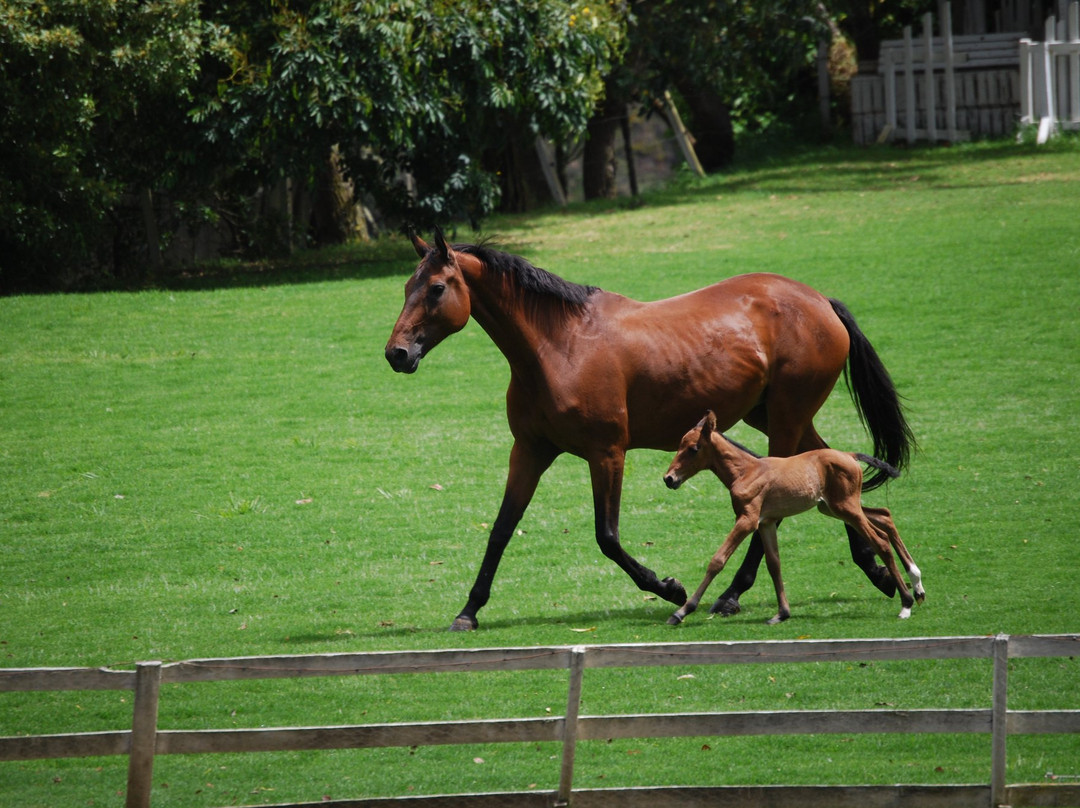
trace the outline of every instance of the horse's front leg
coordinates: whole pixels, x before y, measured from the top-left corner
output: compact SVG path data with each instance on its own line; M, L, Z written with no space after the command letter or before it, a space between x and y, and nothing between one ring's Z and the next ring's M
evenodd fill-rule
M596 540L603 554L626 572L641 590L653 593L670 602L680 605L686 601L686 590L679 581L671 577L660 580L655 573L628 554L621 545L619 533L619 516L625 456L622 450L611 450L600 458L589 460L594 500L595 528Z
M778 612L774 617L767 621L767 625L774 625L787 620L790 616L790 609L782 579L776 524L771 523L766 525L762 525L759 532L763 542L766 564L773 582L778 604Z
M468 631L478 628L477 613L489 600L491 585L502 556L537 487L540 478L560 453L552 446L529 447L516 440L511 452L509 473L500 510L489 535L487 547L476 579L471 589L467 603L450 627L450 631Z

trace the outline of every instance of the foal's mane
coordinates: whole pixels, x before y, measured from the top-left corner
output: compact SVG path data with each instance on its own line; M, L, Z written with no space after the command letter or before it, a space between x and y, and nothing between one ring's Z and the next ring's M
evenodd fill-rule
M476 257L493 273L509 278L524 297L533 298L546 298L560 302L575 310L581 309L592 295L599 291L598 287L574 283L533 265L524 258L492 248L486 241L476 244L455 244L451 249Z
M723 439L734 446L738 449L752 456L752 457L760 459L762 456L747 447L732 439L724 433L720 433L722 439Z

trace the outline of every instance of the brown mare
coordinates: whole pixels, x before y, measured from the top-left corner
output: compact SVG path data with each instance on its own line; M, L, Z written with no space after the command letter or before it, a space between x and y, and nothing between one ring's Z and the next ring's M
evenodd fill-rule
M823 514L842 520L866 539L882 559L900 593L903 606L898 618L907 619L915 602L926 599L920 572L899 535L887 508L867 508L861 504L862 476L861 461L895 478L900 472L882 461L864 454L825 449L812 450L787 457L761 457L724 436L718 429L715 414L711 411L684 436L663 480L673 490L702 470L711 469L728 489L737 522L710 561L704 579L696 591L667 621L676 626L696 609L704 593L742 541L753 532L760 532L764 545L765 558L777 595L778 613L767 622L772 625L790 618L790 609L782 581L776 527L783 518L796 515L817 507ZM905 585L889 547L899 555L913 582L914 598Z
M768 454L782 456L825 446L812 421L842 372L848 372L852 396L874 442L874 454L901 468L913 443L894 386L870 344L844 306L797 282L774 274L744 274L689 294L655 302L642 302L564 280L517 257L482 245L448 245L438 230L432 246L413 236L420 263L405 285L405 302L384 353L394 371L412 373L426 354L473 317L507 358L512 376L507 394L508 423L514 439L504 495L475 584L452 629L476 629L478 611L487 601L499 561L542 476L561 452L584 458L590 467L595 516L595 535L601 551L620 566L640 588L681 606L686 600L685 588L674 578L661 579L625 552L619 541L619 516L625 452L636 447L674 451L683 433L711 408L723 430L741 419L768 435ZM713 608L733 615L739 609L738 596L751 586L763 553L760 538L754 536L739 575ZM849 529L849 543L854 560L880 589L891 597L894 584L863 539ZM884 474L868 479L867 488L882 484Z

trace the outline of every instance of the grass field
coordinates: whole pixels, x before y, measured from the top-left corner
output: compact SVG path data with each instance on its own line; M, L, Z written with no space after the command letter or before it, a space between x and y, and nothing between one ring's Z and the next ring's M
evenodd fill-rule
M1075 568L1080 395L1080 143L1067 138L1044 148L996 142L951 149L825 149L787 156L700 181L687 179L634 205L617 202L494 220L489 229L505 248L565 277L645 300L675 295L741 272L769 270L794 277L848 303L904 394L920 448L908 474L867 500L888 505L923 574L929 598L905 623L851 564L839 525L811 513L786 522L780 535L792 620L768 628L775 602L764 572L736 618L710 620L700 611L675 630L665 624L670 605L647 598L595 548L586 465L566 456L547 474L505 557L477 633L444 631L465 601L501 497L510 440L503 413L507 364L475 323L437 348L411 378L392 373L382 355L415 256L404 239L306 256L289 266L245 268L145 292L0 299L0 666L129 665L138 660L234 655L612 642L917 636L1080 632L1080 579ZM162 757L156 763L154 806L215 806L398 794L555 787L558 749L527 745L274 755ZM986 782L989 738L864 736L587 743L579 751L578 785ZM535 673L204 685L162 692L162 728L299 725L542 715L563 710L566 676ZM987 706L991 689L988 664L941 663L589 672L583 712ZM670 456L642 450L629 455L621 524L623 544L657 572L693 585L732 520L723 489L704 474L673 493L660 481ZM0 806L116 805L127 762L109 759L0 764ZM68 693L0 696L0 735L116 729L131 721L127 694ZM1015 661L1010 670L1010 708L1078 708L1080 661ZM1009 747L1009 782L1080 773L1080 739L1050 736L1015 739ZM845 390L838 388L817 419L819 431L837 448L869 448ZM734 435L761 450L764 441L744 427Z

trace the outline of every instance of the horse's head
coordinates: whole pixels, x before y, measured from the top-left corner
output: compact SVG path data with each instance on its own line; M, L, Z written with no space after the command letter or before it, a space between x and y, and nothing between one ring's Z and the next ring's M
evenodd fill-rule
M421 262L405 286L405 303L386 346L385 355L392 368L398 372L412 373L416 370L420 360L444 338L462 329L469 319L471 309L469 292L455 252L446 242L440 230L436 229L434 247L430 246L417 236L412 235L412 241Z
M717 427L716 415L710 409L704 418L683 436L676 454L664 476L664 483L673 490L677 489L682 483L709 466L711 455L711 438Z

